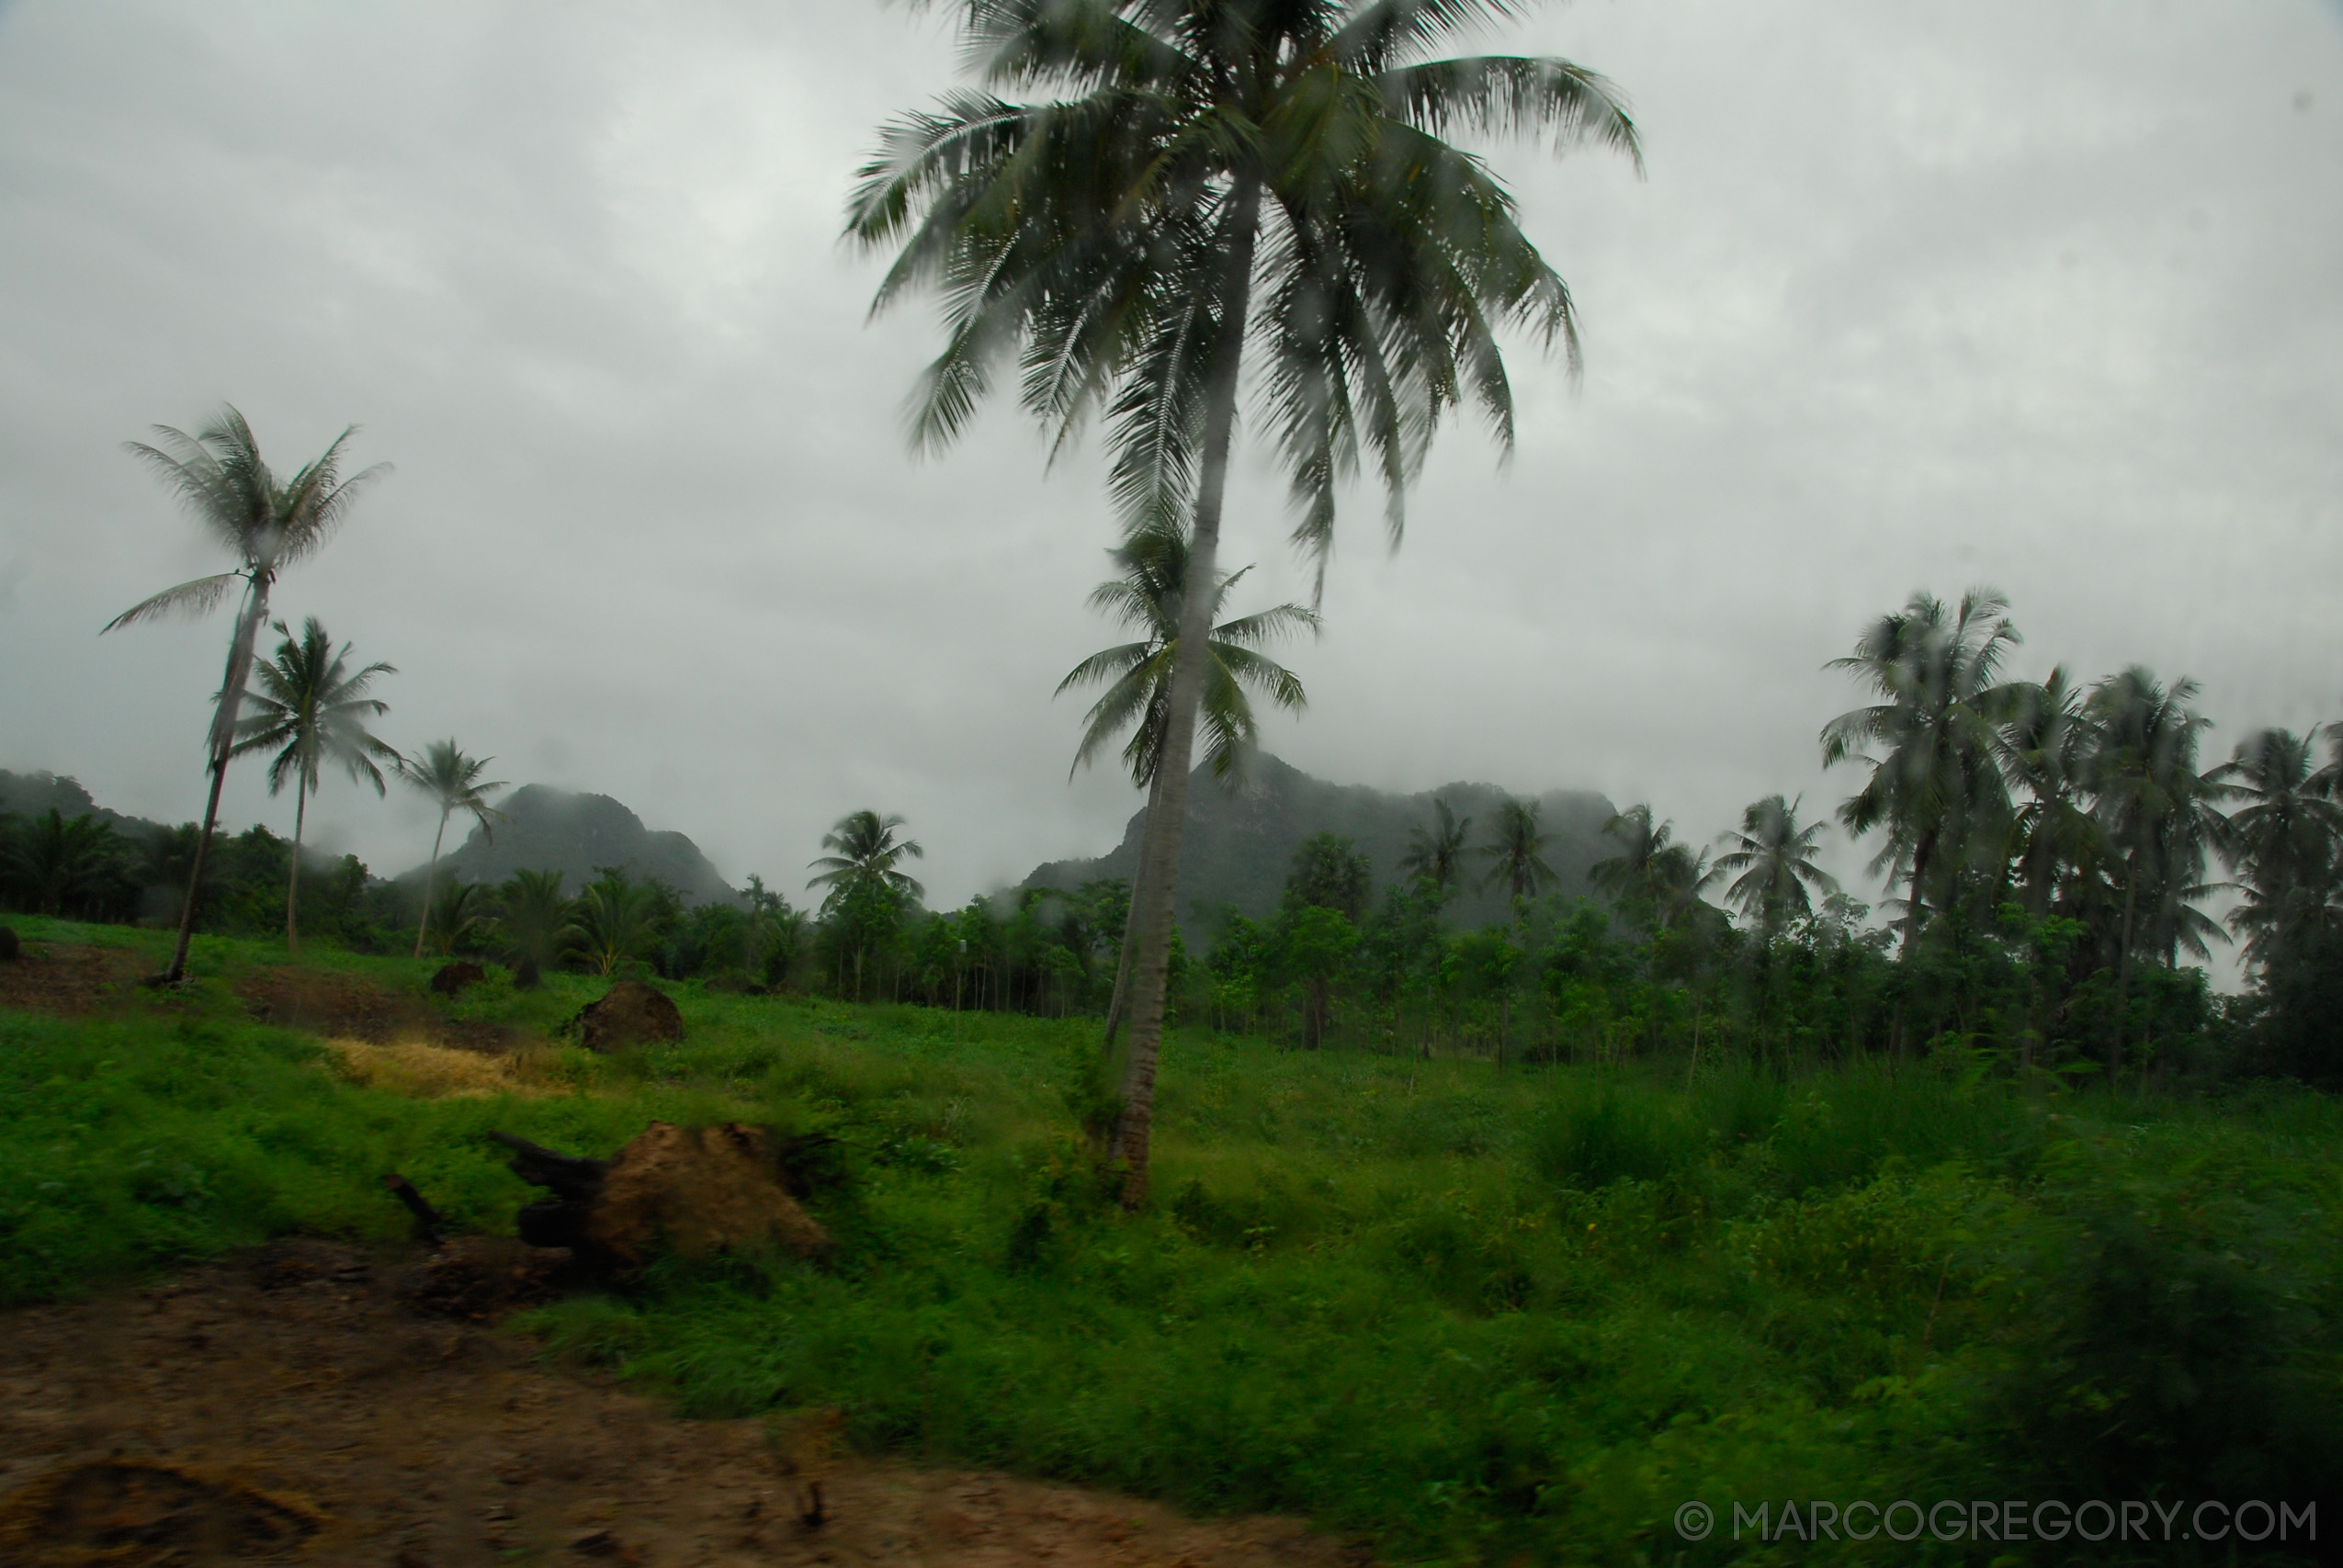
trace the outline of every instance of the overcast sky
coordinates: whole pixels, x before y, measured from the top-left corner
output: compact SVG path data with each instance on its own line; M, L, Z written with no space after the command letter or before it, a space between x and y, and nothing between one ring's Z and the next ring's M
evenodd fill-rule
M288 472L355 422L354 457L397 467L276 601L398 666L382 733L404 749L450 734L505 779L604 792L697 840L725 874L795 886L830 821L864 805L908 816L943 902L1113 844L1137 797L1110 773L1066 780L1081 704L1049 696L1064 670L1116 636L1082 606L1112 539L1095 447L1049 469L1039 438L1006 407L939 461L907 457L900 410L939 333L924 305L866 323L878 265L837 242L844 191L880 120L955 84L948 12L869 4L167 4L23 0L0 18L0 767L72 773L112 807L176 821L200 814L202 735L230 616L100 637L96 628L146 593L221 564L121 444L159 422L193 429L232 400ZM2202 4L1618 1L1547 9L1490 47L1568 54L1620 84L1647 138L1645 178L1609 156L1494 152L1584 313L1583 382L1519 346L1520 446L1506 466L1470 425L1443 435L1393 557L1372 495L1348 508L1326 592L1324 639L1288 650L1313 697L1307 718L1268 726L1271 749L1322 777L1410 791L1461 778L1647 800L1697 840L1776 789L1827 810L1854 785L1818 771L1816 731L1857 694L1820 666L1914 588L2002 587L2027 637L2020 668L2195 675L2221 755L2249 728L2343 717L2343 10L2330 0ZM1276 478L1251 448L1231 502L1228 557L1259 562L1248 604L1307 594ZM395 872L429 848L424 808L332 783L311 809L312 833ZM246 765L231 773L226 820L292 823Z

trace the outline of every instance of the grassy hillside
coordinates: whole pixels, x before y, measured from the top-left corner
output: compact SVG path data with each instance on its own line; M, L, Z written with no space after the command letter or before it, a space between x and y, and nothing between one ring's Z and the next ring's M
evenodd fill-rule
M525 1322L554 1355L634 1376L712 1416L835 1404L864 1446L1094 1481L1206 1509L1291 1508L1367 1538L1394 1561L1826 1561L1856 1546L1682 1540L1678 1506L1783 1499L2315 1496L2343 1446L2343 1109L2311 1093L2256 1091L2221 1101L2026 1096L1926 1071L1665 1081L1595 1071L1278 1051L1247 1039L1181 1035L1165 1050L1156 1204L1135 1216L1106 1204L1063 1098L1095 1024L674 991L689 1029L682 1045L595 1058L549 1032L599 987L565 975L531 996L496 977L452 1005L422 991L426 967L392 959L319 958L295 976L270 945L200 940L191 994L160 998L123 984L153 962L150 933L20 921L53 985L38 1010L0 1006L0 1293L28 1303L297 1229L396 1239L406 1224L374 1179L398 1168L466 1226L501 1230L528 1194L481 1135L496 1126L563 1148L606 1155L648 1121L748 1116L842 1138L841 1180L812 1201L842 1245L823 1269L762 1258L658 1273L636 1292L570 1299ZM496 1055L345 1044L255 1021L255 1006L327 1034L364 1017L387 1039L498 1042ZM2012 1562L2077 1561L2073 1540L2006 1548ZM0 998L34 998L30 964L0 975Z

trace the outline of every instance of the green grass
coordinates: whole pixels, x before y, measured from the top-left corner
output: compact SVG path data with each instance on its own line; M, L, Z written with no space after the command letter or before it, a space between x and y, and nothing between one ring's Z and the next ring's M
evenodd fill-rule
M1280 1052L1257 1042L1180 1036L1164 1055L1154 1206L1130 1216L1106 1203L1066 1106L1095 1025L674 991L689 1027L683 1045L602 1059L565 1047L552 1060L584 1095L495 1100L412 1100L343 1081L314 1041L243 1019L229 985L241 967L283 961L266 944L201 943L192 1001L140 998L122 1017L78 1023L0 1011L0 1297L25 1303L299 1229L390 1238L405 1226L374 1179L399 1168L464 1225L501 1230L528 1195L481 1134L493 1125L580 1152L608 1153L648 1121L746 1116L842 1137L846 1179L813 1201L842 1244L822 1269L764 1258L657 1270L633 1292L570 1299L525 1322L556 1357L617 1370L710 1416L835 1404L865 1447L1100 1483L1205 1510L1289 1509L1366 1536L1399 1561L1763 1561L1776 1548L1677 1538L1676 1505L1794 1498L2315 1495L2343 1443L2343 1111L2329 1099L2263 1087L2220 1102L2083 1095L2040 1099L1913 1066L1794 1080L1538 1069ZM450 1010L542 1032L598 989L564 976L533 997L493 982ZM428 964L321 955L310 960L420 994ZM21 921L30 939L153 942L149 935ZM1780 1544L1779 1561L1827 1560L1836 1546Z

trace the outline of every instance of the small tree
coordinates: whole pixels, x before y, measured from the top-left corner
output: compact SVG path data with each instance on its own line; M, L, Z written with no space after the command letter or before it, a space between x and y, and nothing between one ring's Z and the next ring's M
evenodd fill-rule
M153 468L237 564L229 571L179 584L140 603L108 624L100 634L173 613L204 614L217 607L241 581L245 598L233 632L208 742L210 785L187 880L187 891L174 953L162 978L174 986L183 978L227 765L234 750L243 699L259 629L266 622L270 592L278 573L319 549L366 485L389 470L380 465L344 479L339 470L343 447L357 427L346 428L317 459L279 485L258 452L256 440L243 415L232 406L195 437L165 425L155 427L162 446L132 442L127 449Z
M255 711L240 722L233 755L276 749L267 774L270 795L277 795L289 778L297 788L296 823L287 886L286 929L289 953L298 953L298 906L307 796L317 790L326 763L337 764L355 783L370 784L380 797L387 790L379 762L398 763L397 752L366 729L366 721L388 711L388 705L367 694L376 678L396 671L381 661L354 671L346 667L352 644L345 642L337 653L319 618L310 616L297 642L282 620L274 624L283 639L274 659L256 667L255 688L245 694Z
M493 758L470 758L450 739L433 742L412 756L400 758L395 764L398 775L438 804L440 814L423 889L422 908L413 956L422 957L431 919L433 890L447 820L459 810L472 814L484 836L492 837L492 822L504 817L487 803L490 793L507 787L503 781L483 781L481 776Z

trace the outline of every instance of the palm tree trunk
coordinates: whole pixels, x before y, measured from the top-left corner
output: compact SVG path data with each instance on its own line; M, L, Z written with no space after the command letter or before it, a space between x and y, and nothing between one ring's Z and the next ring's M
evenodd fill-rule
M1259 216L1260 186L1248 175L1238 184L1219 301L1221 316L1205 413L1205 434L1178 646L1167 704L1167 730L1157 763L1159 796L1143 833L1135 900L1138 907L1130 1035L1122 1080L1122 1108L1112 1147L1125 1166L1122 1203L1135 1209L1146 1201L1156 1068L1167 1004L1169 958L1196 716L1206 663L1218 541L1232 439Z
M1126 1013L1128 980L1132 965L1133 940L1139 906L1136 886L1128 904L1123 936L1118 950L1117 968L1107 1014L1102 1055L1104 1061L1113 1061L1116 1037ZM1143 844L1148 823L1152 819L1160 794L1163 772L1160 764L1149 783L1149 799L1141 818Z
M443 808L443 815L437 831L423 889L422 910L413 956L419 961L423 956L430 912L430 904L436 865L444 840L445 829L450 813Z
M2128 993L2135 918L2136 872L2127 865L2125 900L2122 931L2122 949L2119 957L2118 1010L2109 1049L2108 1072L2111 1086L2121 1068L2128 1025Z
M297 804L296 834L293 843L289 872L287 908L287 936L289 955L298 955L297 901L305 825L305 806L308 788L305 781L297 776Z
M249 582L245 607L232 639L215 714L209 742L211 780L172 958L162 978L165 984L177 985L184 977L209 851L216 827L219 805L257 632L266 614L269 585L266 574L256 571Z

